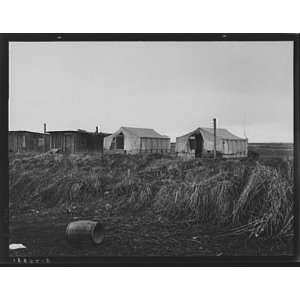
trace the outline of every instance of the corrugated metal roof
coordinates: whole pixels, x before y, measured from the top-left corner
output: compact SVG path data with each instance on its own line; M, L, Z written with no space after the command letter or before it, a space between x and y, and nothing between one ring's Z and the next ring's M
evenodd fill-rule
M162 135L158 133L154 130L149 128L144 128L126 127L122 127L119 129L123 129L126 130L131 133L135 135L136 136L140 137L153 138L160 138L169 139L169 137L165 135Z

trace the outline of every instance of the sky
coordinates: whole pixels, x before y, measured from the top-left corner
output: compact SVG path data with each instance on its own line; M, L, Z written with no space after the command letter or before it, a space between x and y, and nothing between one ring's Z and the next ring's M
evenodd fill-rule
M217 127L224 128L241 137L247 137L250 142L293 142L293 42L25 42L11 42L10 50L9 130L26 130L43 132L43 123L47 123L47 130L75 130L80 129L94 131L97 124L102 132L114 132L122 126L152 128L162 134L167 134L173 142L177 136L183 135L199 127L212 127L212 119L217 118Z

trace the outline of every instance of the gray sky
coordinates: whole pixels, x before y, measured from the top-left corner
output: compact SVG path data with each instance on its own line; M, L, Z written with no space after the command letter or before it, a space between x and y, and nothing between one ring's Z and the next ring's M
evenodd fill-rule
M233 133L244 138L244 127L250 142L293 142L293 42L287 42L58 42L12 42L10 46L10 95L9 130L21 130L42 131L46 121L48 130L84 129L93 131L98 123L102 132L114 132L121 126L144 127L155 128L159 133L169 135L172 140L198 127L212 127L212 118L217 117L217 126L229 129Z

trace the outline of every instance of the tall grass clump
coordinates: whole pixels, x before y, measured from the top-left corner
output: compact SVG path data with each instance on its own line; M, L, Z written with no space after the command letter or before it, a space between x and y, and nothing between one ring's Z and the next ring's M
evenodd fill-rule
M272 236L284 233L289 233L292 231L293 209L294 205L293 196L293 183L282 175L281 172L274 168L257 163L248 179L248 180L233 209L232 215L233 223L238 224L249 223L255 221L256 225L255 227L251 229L251 234L258 236L262 234Z
M207 177L205 175L201 181L184 181L179 184L175 181L169 183L162 186L155 197L154 207L157 212L168 216L175 219L182 218L186 218L193 219L201 223L218 225L221 229L224 225L234 228L244 228L243 232L247 231L250 236L286 236L292 234L293 222L293 182L291 176L285 176L280 170L273 167L263 165L257 161L256 166L249 166L247 167L236 164L237 168L228 168L221 165L219 173Z
M157 194L154 206L157 212L162 212L168 215L168 216L177 218L184 217L193 218L201 222L224 223L230 216L230 211L233 205L233 202L237 194L237 188L236 184L228 179L224 173L220 173L198 182L183 182L180 184L173 182L163 186L161 188Z

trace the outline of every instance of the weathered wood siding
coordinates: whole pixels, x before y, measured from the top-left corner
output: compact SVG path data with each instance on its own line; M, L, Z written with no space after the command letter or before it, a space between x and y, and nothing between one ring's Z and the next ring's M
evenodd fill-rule
M68 153L89 152L103 152L103 135L99 134L79 132L51 132L50 137L51 149L60 149L64 152Z
M49 149L49 136L50 135L46 134L31 132L27 132L23 131L25 132L9 132L8 137L9 151L14 152L41 152L48 151Z

